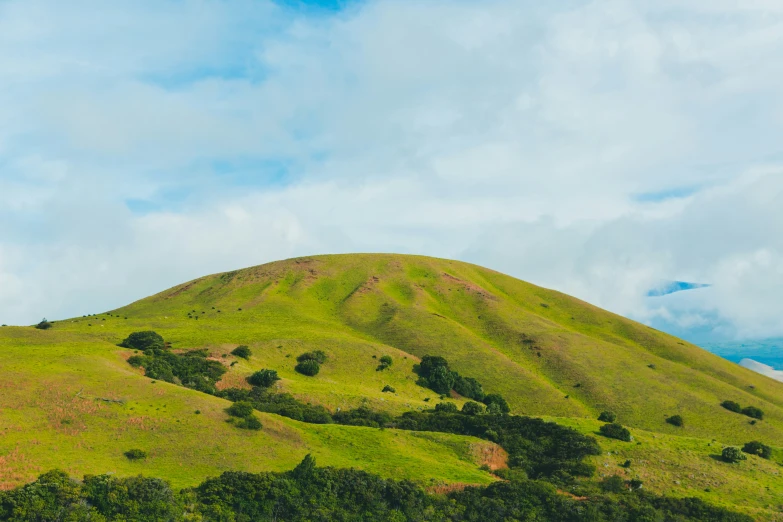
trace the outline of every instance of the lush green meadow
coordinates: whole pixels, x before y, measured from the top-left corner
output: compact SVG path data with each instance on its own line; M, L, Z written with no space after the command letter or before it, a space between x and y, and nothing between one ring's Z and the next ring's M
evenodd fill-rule
M50 331L24 327L0 327L0 368L5 376L0 397L0 483L6 487L28 481L44 470L59 466L74 475L107 472L159 476L183 487L225 470L288 470L310 452L324 465L358 467L387 477L410 478L425 483L486 483L496 479L479 469L483 456L498 452L491 443L467 437L331 425L304 424L274 415L258 414L265 428L258 432L242 431L225 422L227 401L168 383L151 381L124 361L134 352L115 346L132 331L156 330L176 349L205 348L228 368L220 387L243 387L248 374L263 368L276 369L281 378L275 388L333 411L364 405L394 413L432 407L439 399L435 392L417 385L413 367L423 355L443 355L460 374L478 379L487 392L503 394L516 414L551 417L586 432L596 432L598 412L612 409L637 438L633 444L600 439L609 455L595 458L600 475L615 472L644 479L645 488L677 496L694 495L714 503L738 506L768 520L775 515L783 488L778 463L755 458L732 466L713 458L723 444L739 445L754 439L776 447L783 446L783 386L675 338L567 296L474 265L425 257L388 255L338 255L295 259L197 279L116 310L56 321ZM299 353L319 349L329 357L316 377L306 377L293 371ZM766 417L752 425L749 418L720 407L724 399L761 408ZM144 463L128 461L121 453L135 446L151 454ZM237 345L248 345L253 353L246 361L229 354ZM386 354L394 360L391 367L378 372L378 360ZM683 428L665 423L666 416L683 415ZM627 458L634 462L627 470L616 465ZM396 392L381 392L387 384Z

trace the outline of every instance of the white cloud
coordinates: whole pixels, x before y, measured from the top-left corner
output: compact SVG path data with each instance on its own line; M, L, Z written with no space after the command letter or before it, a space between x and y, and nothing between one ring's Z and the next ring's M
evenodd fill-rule
M782 335L783 243L783 173L778 139L783 126L783 12L777 2L579 2L560 7L513 2L371 1L330 17L306 15L258 2L51 2L36 0L0 3L0 322L26 322L108 309L198 275L301 254L355 251L395 251L464 258L570 293L623 314L685 330L716 325L724 336ZM666 278L713 283L713 288L647 299L644 292ZM125 199L149 200L156 211L140 216L125 208ZM639 195L669 191L688 195L663 201ZM283 182L277 180L280 164L288 170Z

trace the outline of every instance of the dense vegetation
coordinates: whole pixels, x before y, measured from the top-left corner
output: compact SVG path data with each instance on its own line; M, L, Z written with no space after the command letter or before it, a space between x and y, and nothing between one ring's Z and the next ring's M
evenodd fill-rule
M135 355L128 358L128 363L136 367L143 367L147 377L177 384L207 393L213 394L217 391L215 385L227 370L224 365L219 362L208 359L208 351L204 349L190 351L180 354L175 354L169 349L156 347L145 350L142 355Z
M10 491L0 491L0 520L21 522L46 521L163 521L202 520L245 522L282 520L291 521L436 521L501 522L517 520L564 522L591 521L674 521L751 522L749 517L708 505L696 498L676 499L654 496L616 481L609 495L595 488L579 490L583 498L565 496L549 483L517 477L485 487L472 487L442 495L429 494L414 482L389 480L355 469L318 468L309 454L293 470L282 473L262 473L228 472L205 481L197 487L177 494L162 480L142 477L120 478L111 475L85 476L82 482L73 481L64 472L54 471L41 475L37 481Z

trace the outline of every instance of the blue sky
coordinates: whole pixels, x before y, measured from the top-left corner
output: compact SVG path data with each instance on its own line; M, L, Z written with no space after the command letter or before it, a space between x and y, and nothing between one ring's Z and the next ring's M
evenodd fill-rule
M298 255L361 251L416 253L473 261L574 295L608 309L698 341L783 336L783 150L779 138L783 133L783 8L778 1L576 1L561 3L505 1L405 0L332 2L190 1L5 0L0 11L0 323L21 324L109 309L200 275ZM649 297L664 281L710 283L710 287Z

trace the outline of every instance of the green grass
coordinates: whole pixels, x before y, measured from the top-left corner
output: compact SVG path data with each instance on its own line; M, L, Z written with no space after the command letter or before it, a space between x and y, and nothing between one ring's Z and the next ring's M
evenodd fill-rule
M207 347L216 359L236 363L225 376L223 386L243 386L245 376L263 367L278 370L278 389L335 411L364 404L395 413L431 407L439 400L434 392L417 386L413 366L425 354L444 355L461 375L478 378L487 390L506 396L514 413L562 418L589 426L604 408L617 412L619 421L660 441L666 451L675 451L682 440L717 440L736 445L755 439L776 447L783 446L783 384L746 370L683 341L561 294L471 264L416 256L357 254L300 258L204 277L98 316L57 321L50 331L16 327L0 328L0 366L15 382L3 384L0 412L1 447L0 482L18 483L51 466L67 467L72 473L110 471L159 475L183 486L225 469L288 469L308 451L316 453L321 464L353 465L389 476L452 482L482 483L492 479L479 470L463 438L423 438L416 434L336 426L311 426L269 415L261 416L265 427L260 433L245 433L224 423L224 401L163 383L152 384L122 360L132 353L114 346L132 331L153 329L179 349ZM329 357L316 377L306 377L294 372L297 354L319 348ZM737 495L720 496L719 501L740 503L741 493L760 499L752 505L764 510L767 497L752 486L753 470L741 470ZM756 424L719 406L724 399L762 408L767 416ZM148 450L150 457L143 463L129 463L121 454L132 447ZM254 354L247 361L228 355L239 344L247 344ZM386 371L376 371L379 357L390 354L395 363ZM72 412L82 422L61 425L57 412ZM678 413L685 418L683 429L668 425L664 418ZM125 406L94 401L95 396L127 399ZM698 491L702 484L673 488L676 495ZM649 468L671 473L670 459ZM143 417L148 424L139 429L130 419ZM79 413L80 403L99 409ZM381 393L388 383L397 393Z

